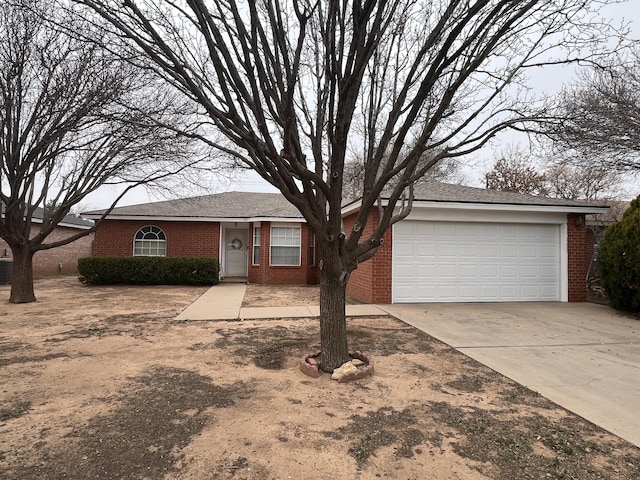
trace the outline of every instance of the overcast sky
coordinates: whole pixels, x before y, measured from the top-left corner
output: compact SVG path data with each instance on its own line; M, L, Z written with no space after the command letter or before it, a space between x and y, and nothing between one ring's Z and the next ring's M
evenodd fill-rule
M482 179L485 172L489 170L495 159L495 155L504 145L519 142L518 137L510 135L502 135L495 140L493 144L469 158L463 159L462 171L467 179L466 183L472 186L483 186ZM195 194L214 193L229 191L278 192L275 188L271 186L253 172L249 172L232 181L223 179L211 179L211 188L209 192L199 192ZM625 3L610 5L600 10L604 17L613 19L617 22L626 21L631 23L632 34L635 39L640 39L640 0L629 0ZM548 70L538 78L532 78L532 86L546 93L553 93L561 89L562 85L571 81L575 74L572 67L555 68L551 75ZM83 211L108 207L118 193L112 188L104 187L98 192L88 197L80 206ZM118 205L129 205L167 199L166 193L162 194L148 192L143 188L138 188L128 193ZM636 197L640 184L640 180L630 181L626 189L629 197ZM176 191L176 196L189 196L194 194L186 187L183 191Z

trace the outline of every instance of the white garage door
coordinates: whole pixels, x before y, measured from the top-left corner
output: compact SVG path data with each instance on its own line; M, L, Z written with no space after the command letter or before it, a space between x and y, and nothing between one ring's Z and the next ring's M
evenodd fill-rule
M404 221L395 225L393 233L393 303L424 302L488 302L511 301L558 301L560 297L560 226L554 225L471 223L416 221Z

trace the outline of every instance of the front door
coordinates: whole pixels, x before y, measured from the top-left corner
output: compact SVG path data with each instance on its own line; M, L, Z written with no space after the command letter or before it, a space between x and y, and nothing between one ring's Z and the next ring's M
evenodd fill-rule
M245 277L247 274L247 258L248 250L247 246L248 230L236 229L232 229L225 232L226 243L225 247L225 271L224 275L227 277Z

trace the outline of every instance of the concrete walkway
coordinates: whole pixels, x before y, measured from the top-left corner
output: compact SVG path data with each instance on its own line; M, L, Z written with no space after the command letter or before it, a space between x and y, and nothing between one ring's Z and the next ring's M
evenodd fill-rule
M388 313L433 336L471 357L577 414L640 447L640 321L623 316L608 307L587 303L498 303L492 304L439 304L385 305L379 306Z
M226 320L239 318L240 309L246 290L246 284L238 283L221 283L210 288L178 316L175 320Z
M556 403L640 447L640 322L618 314L610 308L594 304L536 303L460 304L360 305L347 305L347 316L376 316L389 314L431 335L515 381L537 392ZM220 320L319 317L319 306L241 307L246 288L244 283L222 283L211 288L178 316L176 320Z
M222 283L212 287L181 313L175 320L187 321L252 319L269 318L310 318L319 317L319 306L315 305L301 306L257 307L241 307L247 285L240 283ZM347 305L346 312L348 316L380 316L387 315L385 311L374 305Z

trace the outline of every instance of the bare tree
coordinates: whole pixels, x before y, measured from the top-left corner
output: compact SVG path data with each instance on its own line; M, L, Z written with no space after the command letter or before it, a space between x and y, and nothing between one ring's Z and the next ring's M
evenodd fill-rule
M63 239L47 242L47 238L72 208L103 185L122 183L129 187L157 181L195 161L189 140L159 125L155 122L176 118L176 93L165 93L166 88L155 88L151 75L119 60L97 44L74 38L68 32L79 31L100 40L102 33L73 15L66 15L52 4L30 0L10 0L0 4L0 156L2 160L0 172L0 235L11 248L13 256L13 273L10 302L19 303L35 301L32 267L33 255L39 251L64 245L94 231L90 229ZM44 217L38 227L32 229L34 210L44 206ZM62 31L48 19L54 19L68 31Z
M414 186L432 181L447 183L461 184L468 180L461 170L461 163L451 158L445 158L434 165L425 172L424 176L418 179L414 182ZM344 199L356 200L359 199L363 191L365 167L364 162L360 159L345 162L343 176L343 195ZM421 161L424 163L431 161L431 155L425 153Z
M351 272L376 253L388 228L408 215L413 201L413 184L440 160L465 155L482 147L497 132L539 117L535 98L522 98L526 70L579 59L581 52L606 47L599 39L609 31L607 25L592 23L598 2L590 0L394 0L258 0L249 2L229 0L188 0L181 2L154 0L75 0L114 26L137 50L155 63L158 73L202 108L213 128L225 135L229 142L208 142L223 151L230 152L274 186L300 211L316 235L321 261L320 318L321 368L328 372L348 359L345 313L345 289ZM364 166L360 208L351 229L343 233L341 213L345 164L360 157ZM378 212L372 234L363 235L372 211ZM421 162L424 152L437 152L428 162Z
M537 170L531 156L521 148L511 145L505 147L495 162L491 170L485 174L485 180L486 188L497 190L534 195L547 195L548 191L545 175Z
M568 199L601 200L612 200L620 197L622 178L618 173L601 164L585 161L578 165L572 165L564 163L557 164L547 169L544 174L549 196Z
M567 88L558 96L556 116L558 120L547 125L543 132L553 140L555 148L562 154L567 151L580 153L572 156L575 165L581 165L586 160L617 172L629 172L636 173L640 168L640 51L635 50L629 58L621 60L616 56L605 67L594 68L583 74L575 84Z
M572 157L557 157L550 159L538 158L521 147L511 145L503 149L490 171L485 174L486 187L492 189L526 194L548 196L558 198L592 200L612 200L618 197L621 192L622 178L620 174L599 163L585 159L579 161ZM545 164L550 165L545 169L539 170L534 166L538 164Z

